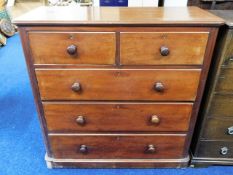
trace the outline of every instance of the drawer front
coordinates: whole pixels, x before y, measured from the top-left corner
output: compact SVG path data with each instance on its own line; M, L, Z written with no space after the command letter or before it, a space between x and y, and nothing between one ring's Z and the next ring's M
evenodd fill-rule
M222 68L220 74L219 79L216 86L216 90L217 92L232 93L233 95L233 68Z
M139 64L146 65L199 65L203 63L204 56L206 48L209 33L192 33L186 32L188 33L170 32L166 33L162 32L142 32L140 33L136 32L134 33L128 32L126 33L121 33L120 38L120 44L121 42L120 48L121 64L126 65L141 65Z
M160 158L164 159L169 158L181 158L184 146L185 136L181 135L176 136L176 135L165 136L153 135L138 134L136 135L88 135L66 136L50 136L49 138L53 156L56 158L60 158L89 159L89 158L96 159L106 159L129 158L137 159L144 158Z
M233 102L233 94L231 95L215 94L211 102L210 108L208 112L208 115L212 117L233 117L233 110L232 106Z
M200 74L201 70L157 70L153 69L149 70L132 69L124 70L84 70L86 69L78 70L71 69L69 70L48 70L38 69L36 72L41 96L42 100L159 100L165 101L169 100L194 101L196 97Z
M51 32L32 32L28 34L32 53L35 64L98 64L96 65L103 64L115 64L116 41L114 32L81 32L69 33L63 32L65 33Z
M90 104L80 103L68 103L64 104L56 103L47 103L45 102L43 103L47 126L50 132L86 132L90 131L101 132L113 131L117 132L128 131L186 131L188 130L191 111L192 109L192 103L182 104L175 103L173 104L153 104L147 103L143 104L135 103L130 104L128 103L94 103Z
M211 118L207 119L207 121L204 128L202 136L204 138L214 140L212 139L226 140L233 141L233 119L229 118L225 118L221 117L223 118Z
M215 141L201 141L199 145L198 156L198 157L202 157L219 158L232 158L233 156L233 142Z

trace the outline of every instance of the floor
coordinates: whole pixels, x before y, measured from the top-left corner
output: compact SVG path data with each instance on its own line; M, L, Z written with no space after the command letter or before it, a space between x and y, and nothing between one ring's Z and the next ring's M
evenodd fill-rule
M168 169L47 169L44 159L45 150L39 125L38 118L34 103L27 72L19 36L16 35L8 39L7 46L0 48L0 63L1 67L0 72L0 115L1 119L0 124L0 175L30 175L34 174L39 175L71 175L75 174L86 175L92 174L101 175L116 175L120 174L125 175L154 175L158 174L165 175L197 175L208 174L215 175L224 174L228 175L233 174L233 167L228 166L224 167L219 166L215 166L207 168Z

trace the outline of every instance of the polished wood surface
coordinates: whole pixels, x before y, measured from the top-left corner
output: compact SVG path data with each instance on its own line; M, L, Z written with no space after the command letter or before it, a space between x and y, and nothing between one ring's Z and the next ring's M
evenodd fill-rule
M209 33L207 32L200 33L196 32L192 33L193 32L178 32L172 31L167 33L165 32L122 32L120 35L120 54L121 64L126 65L187 65L201 65L203 62L206 47ZM161 52L162 47L166 47L168 50L168 54L164 56ZM146 47L146 52L144 51Z
M195 136L193 140L192 149L193 158L191 161L191 163L198 166L219 165L228 165L233 164L232 153L233 146L233 141L232 137L233 133L233 111L232 107L233 99L233 86L232 82L233 78L232 64L233 46L232 48L233 40L233 31L230 26L226 26L222 27L219 35L215 52L215 55L213 59L212 68L209 75L208 85L205 92L206 92L205 97L202 104L202 108L196 128ZM230 15L229 14L226 10L226 15Z
M198 157L201 158L207 158L206 161L208 165L208 158L219 158L219 159L215 161L222 160L223 160L227 158L231 159L231 163L232 165L232 160L233 154L232 149L233 151L233 143L228 141L222 141L208 140L206 141L201 141L199 144L199 152ZM228 150L226 154L224 154L221 152L225 149L222 148L227 148L227 150ZM218 164L216 161L214 164ZM201 163L204 164L206 163Z
M115 64L116 40L115 33L111 32L67 32L69 33L63 32L62 33L56 32L29 32L29 40L31 45L31 49L34 61L34 64L99 64ZM77 47L76 53L72 54L68 54L67 48L73 45Z
M224 117L220 116L219 118L208 118L208 120L205 127L204 127L202 136L203 140L205 138L213 140L225 140L232 141L233 133L233 120L232 118Z
M223 67L232 68L233 68L233 29L228 29L228 31L226 35L226 45L225 45L223 58L222 65Z
M14 23L18 25L55 25L53 24L63 25L80 24L87 25L105 24L103 25L126 24L133 25L137 24L156 25L163 25L175 24L179 25L183 24L188 25L219 25L223 24L223 20L208 12L196 7L170 7L164 8L142 7L113 7L109 8L103 7L40 7L22 16L15 19ZM57 14L60 14L58 19Z
M192 103L123 103L80 103L71 103L45 102L43 103L46 120L47 125L50 132L70 132L68 133L77 132L121 132L128 131L126 132L155 131L188 131L189 122L192 108ZM77 118L84 119L84 124L82 121L77 123ZM159 121L155 123L155 117L156 115ZM153 116L154 118L154 123L153 120Z
M159 167L186 167L189 159L189 147L204 89L219 26L223 21L211 14L194 7L186 8L92 8L60 7L43 7L15 20L20 30L29 72L44 134L47 154L46 159L48 167ZM141 43L147 43L135 56L122 57L121 52L125 47L132 46L132 42L122 47L122 36L127 33L148 34L161 34L165 36L163 45L159 46L162 40L156 38L151 42L158 47L155 53L168 57L173 56L169 62L153 62L152 58L146 59L153 52L148 49L150 45L146 37L141 37ZM143 60L136 65L130 63L124 64L125 60L131 60L138 55L142 56L142 49L144 53ZM180 47L167 46L165 41ZM191 43L195 44L196 49L188 47ZM173 34L180 37L175 41Z
M233 94L233 68L222 68L220 73L218 82L216 87L216 91L219 92L224 93Z
M185 135L157 135L153 134L149 135L142 134L134 135L127 134L119 135L87 135L83 135L67 136L56 136L52 135L49 137L51 145L53 151L52 152L55 158L59 158L90 159L96 159L94 158L103 159L112 159L123 158L125 159L134 158L138 159L143 158L147 159L150 158L181 158L184 145ZM86 145L87 149L87 152L83 153L79 150L81 145ZM155 149L154 153L147 151L148 145L153 145Z
M71 168L78 168L76 167L83 168L91 168L89 167L96 168L168 168L172 167L177 168L185 168L187 167L189 162L189 158L185 158L187 159L171 159L169 162L169 159L120 159L113 161L108 160L110 159L105 159L105 161L101 160L102 161L98 161L95 159L87 159L84 161L72 161L75 159L70 159L69 162L63 162L59 161L62 159L49 159L47 162L51 163L51 167L56 168L66 167ZM168 160L167 161L167 162L164 161Z
M209 107L208 116L213 117L233 117L233 110L232 106L233 102L233 95L227 94L215 94L210 104L211 106Z
M125 69L117 70L87 70L83 69L75 70L64 69L58 70L49 70L37 69L36 72L38 83L42 100L138 100L143 101L143 100L166 101L170 100L173 101L194 101L196 97L197 89L199 82L200 74L200 70L159 70L153 69L149 70L133 69L123 70ZM81 91L76 92L71 88L74 83L80 83L81 87ZM155 89L156 83L160 83L159 82L163 84L165 90L161 91Z

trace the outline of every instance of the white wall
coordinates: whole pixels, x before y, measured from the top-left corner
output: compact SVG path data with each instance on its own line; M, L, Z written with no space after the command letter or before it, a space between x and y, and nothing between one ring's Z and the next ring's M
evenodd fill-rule
M131 7L151 7L149 6L153 7L157 7L158 5L158 0L128 0L128 6Z
M93 0L94 6L99 6L99 0Z
M164 5L166 7L176 7L181 6L179 7L183 6L187 6L187 0L165 0Z

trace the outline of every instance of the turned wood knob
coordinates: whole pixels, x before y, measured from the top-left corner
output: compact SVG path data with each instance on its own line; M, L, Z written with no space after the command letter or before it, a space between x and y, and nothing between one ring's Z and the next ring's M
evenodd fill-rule
M88 149L86 145L81 145L79 149L79 152L83 154L84 154L88 153Z
M226 147L222 147L220 150L220 154L225 155L229 154L228 153L228 148Z
M156 150L154 145L150 144L149 144L146 149L146 153L154 153Z
M161 46L160 51L161 55L164 56L168 56L169 54L169 48L165 46Z
M76 123L83 126L83 124L84 126L86 122L84 117L82 116L78 116L76 119Z
M75 92L80 92L81 90L81 84L77 82L75 82L71 87L71 89Z
M157 82L156 84L155 82L154 89L158 92L163 92L164 90L164 86L161 82Z
M152 115L154 116L151 116L150 122L153 124L158 124L160 122L160 118L156 115Z
M67 48L67 52L69 55L73 55L72 56L77 54L77 46L76 46L72 44L73 45L68 46Z

